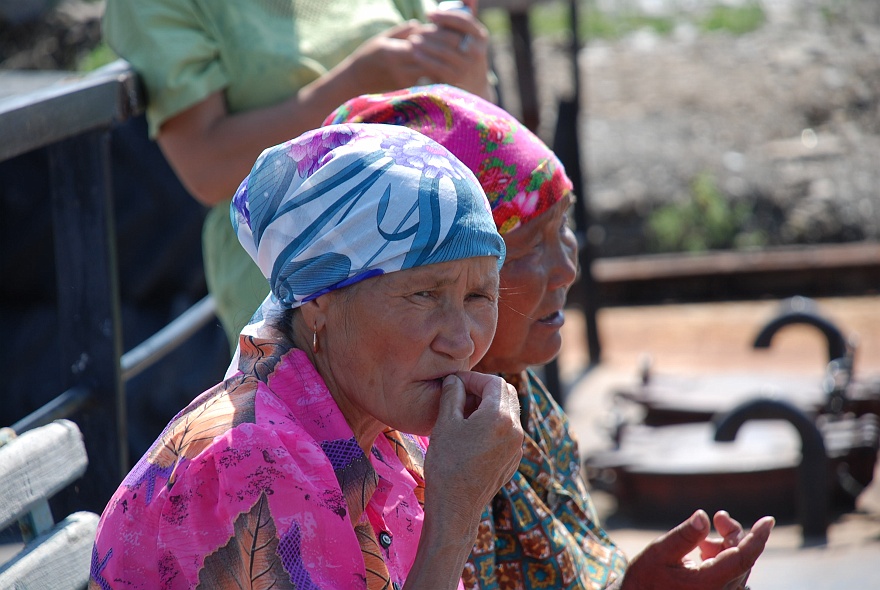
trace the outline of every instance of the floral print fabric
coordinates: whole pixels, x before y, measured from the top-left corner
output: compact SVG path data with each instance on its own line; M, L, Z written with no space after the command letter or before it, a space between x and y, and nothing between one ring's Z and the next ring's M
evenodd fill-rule
M231 205L232 224L240 242L268 280L271 292L241 333L251 335L257 332L267 316L279 310L294 308L325 293L377 275L442 262L481 256L495 256L500 270L506 248L494 225L488 202L474 174L442 146L416 131L400 126L351 124L323 127L264 151L236 192Z
M325 385L304 353L282 338L241 337L240 369L234 376L200 395L170 423L159 439L126 477L102 515L93 552L90 588L161 589L194 588L391 588L401 586L414 560L422 525L424 440L389 430L378 438L369 456L364 454Z
M455 87L439 84L418 87L381 94L367 94L350 100L335 110L325 121L325 125L347 122L360 123L381 123L405 126L419 131L445 147L475 173L487 195L499 233L504 234L535 218L570 192L573 186L557 156L535 135L504 110L481 98Z
M595 590L605 588L622 576L626 566L626 558L600 526L585 483L580 473L580 460L576 443L570 433L566 416L532 372L519 375L504 375L505 379L516 386L519 393L525 437L521 463L513 478L502 488L482 515L477 541L466 566L463 578L466 589L572 589Z
M268 280L275 305L288 310L323 293L375 275L441 262L480 256L495 256L500 269L504 256L504 244L494 226L484 193L473 173L443 147L423 135L404 127L384 125L336 125L315 130L263 152L232 200L232 222L241 243Z

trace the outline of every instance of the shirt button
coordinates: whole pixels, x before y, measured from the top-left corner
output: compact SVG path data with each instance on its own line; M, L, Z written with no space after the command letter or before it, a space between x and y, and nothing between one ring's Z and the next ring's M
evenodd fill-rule
M379 535L379 542L382 547L386 549L391 545L392 539L391 534L386 531L382 531Z

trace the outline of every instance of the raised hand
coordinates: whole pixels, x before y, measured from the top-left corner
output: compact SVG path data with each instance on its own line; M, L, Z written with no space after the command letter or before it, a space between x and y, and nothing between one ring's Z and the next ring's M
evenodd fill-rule
M426 489L426 512L433 507L433 502L441 503L448 509L461 513L466 519L477 518L494 495L513 475L521 459L523 434L519 416L519 405L516 390L500 377L473 372L463 372L444 378L439 415L433 431L425 465Z
M493 91L488 81L489 64L488 58L489 35L486 28L470 13L456 10L450 11L437 11L429 14L430 23L422 25L410 36L414 51L424 66L424 76L433 82L452 84L485 98L492 99Z
M501 486L510 480L518 465L522 454L523 431L520 424L518 399L515 389L497 376L468 372L464 372L444 378L439 415L433 431L425 462L425 517L415 561L404 586L405 590L427 588L434 590L457 587L467 557L473 546L482 510Z
M698 510L687 520L651 543L631 561L624 577L615 587L621 590L663 590L671 588L683 590L734 590L741 587L765 546L775 522L772 517L765 517L756 522L748 534L743 535L742 527L725 512L716 513L714 522L722 538L717 540L709 540L709 519L704 511ZM687 555L700 546L703 562L694 563L686 559Z
M391 28L369 39L359 46L355 51L332 70L329 75L333 78L338 78L351 85L351 96L359 94L385 92L415 85L419 79L428 74L431 61L415 49L410 37L418 34L426 26L415 21L410 21Z

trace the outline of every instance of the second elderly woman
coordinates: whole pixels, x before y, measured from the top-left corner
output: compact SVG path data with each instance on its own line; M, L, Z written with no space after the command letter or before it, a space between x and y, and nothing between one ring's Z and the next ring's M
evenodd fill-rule
M495 327L503 244L494 227L486 198L472 173L438 144L407 128L376 125L340 125L321 129L265 151L232 199L233 222L242 244L268 279L272 292L240 337L236 369L228 379L197 397L178 414L123 482L102 515L93 552L92 588L456 588L477 532L481 508L513 473L521 456L522 435L516 391L497 377L468 372L489 347ZM424 435L433 437L426 454Z
M742 585L764 546L773 523L769 517L758 522L749 536L725 511L715 514L714 525L721 538L708 539L709 521L703 510L651 544L629 563L600 525L581 472L577 445L569 429L567 417L529 367L546 363L559 353L566 295L576 277L577 243L566 216L573 199L572 184L554 153L509 113L467 92L441 84L376 95L365 95L346 102L327 119L327 123L352 122L392 123L414 128L446 147L476 174L492 205L494 221L508 249L502 270L498 328L489 350L477 366L477 370L500 375L518 388L524 432L523 459L512 479L496 495L483 513L479 536L463 576L468 588L666 589L734 590ZM699 545L704 561L697 565L686 563L683 558Z

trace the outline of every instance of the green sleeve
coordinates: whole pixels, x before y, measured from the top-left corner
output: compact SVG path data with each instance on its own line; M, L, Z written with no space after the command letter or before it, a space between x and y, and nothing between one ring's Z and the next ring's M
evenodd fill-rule
M103 23L103 34L111 48L130 63L142 78L148 95L147 117L151 137L155 137L163 122L227 86L228 79L219 59L218 45L211 33L214 28L194 1L187 0L107 0Z
M435 10L437 3L435 0L393 0L403 18L406 20L415 19L424 22L426 21L426 13L431 10Z

